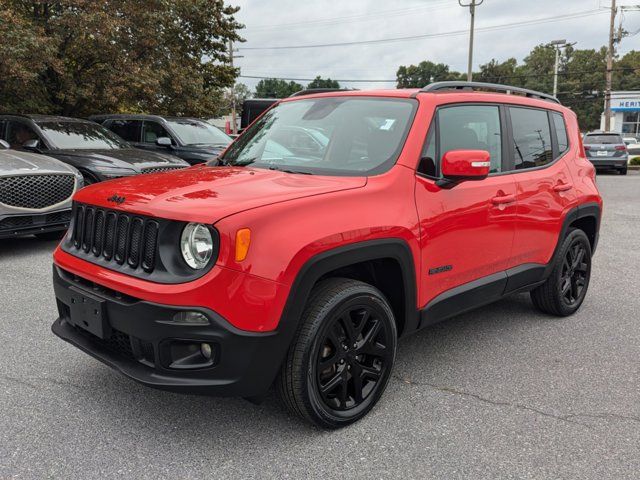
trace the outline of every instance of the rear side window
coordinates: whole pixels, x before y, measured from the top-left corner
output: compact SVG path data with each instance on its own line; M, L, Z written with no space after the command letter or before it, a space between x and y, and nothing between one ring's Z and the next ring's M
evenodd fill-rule
M431 127L423 150L418 172L431 177L439 177L439 167L442 157L446 152L454 150L484 150L489 152L491 164L490 173L500 172L502 168L502 133L499 107L494 105L458 105L460 106L444 107L438 110L436 118L436 128Z
M563 115L553 111L552 116L555 130L558 146L558 153L561 155L568 150L569 146L568 141L568 137Z
M112 120L109 125L109 129L116 134L125 140L131 142L140 142L141 134L142 122L138 120Z
M553 151L551 139L551 133L547 111L527 108L510 107L509 111L511 119L514 146L514 166L516 170L537 167L545 165L553 161Z

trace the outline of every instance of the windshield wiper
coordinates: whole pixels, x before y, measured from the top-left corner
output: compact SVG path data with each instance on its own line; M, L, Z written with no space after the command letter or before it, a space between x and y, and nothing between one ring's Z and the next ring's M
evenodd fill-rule
M275 165L272 165L268 167L270 171L271 170L279 171L292 174L297 174L312 175L312 173L305 171L301 171L287 168L283 168Z

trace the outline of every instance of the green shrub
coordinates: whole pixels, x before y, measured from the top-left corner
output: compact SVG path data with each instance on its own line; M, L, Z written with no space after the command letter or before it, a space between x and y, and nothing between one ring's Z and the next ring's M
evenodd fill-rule
M635 156L637 157L632 157L629 161L629 165L636 165L640 166L640 156Z

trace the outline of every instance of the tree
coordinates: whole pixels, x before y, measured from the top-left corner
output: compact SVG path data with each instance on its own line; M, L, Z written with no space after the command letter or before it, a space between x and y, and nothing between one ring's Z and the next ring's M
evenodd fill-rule
M463 76L459 73L450 71L447 65L440 63L436 64L430 61L421 61L418 65L400 66L397 71L397 88L421 88L432 82L450 80L461 80Z
M517 61L514 57L509 59L501 63L494 59L493 59L488 63L480 66L480 72L474 75L473 80L490 83L504 83L516 85L518 79L517 74Z
M229 114L231 111L234 104L238 111L246 99L251 97L251 92L245 84L241 83L236 83L232 89L225 91L224 97L224 101L220 109L215 116L220 116Z
M293 81L288 82L282 79L271 78L260 80L256 86L255 95L256 98L286 98L294 93L304 89L302 85Z
M204 116L217 109L222 99L222 89L233 84L237 71L229 65L228 40L241 41L237 32L242 26L233 18L238 8L226 6L223 0L148 0L144 2L133 2L126 0L62 0L43 2L24 0L0 0L0 104L5 110L84 116L95 112L141 111L165 114Z
M617 90L640 90L640 51L630 51L614 64L615 69L613 77L614 88Z
M320 76L316 76L314 80L310 82L307 86L308 89L325 88L332 88L339 89L340 85L338 81L328 78L323 80Z

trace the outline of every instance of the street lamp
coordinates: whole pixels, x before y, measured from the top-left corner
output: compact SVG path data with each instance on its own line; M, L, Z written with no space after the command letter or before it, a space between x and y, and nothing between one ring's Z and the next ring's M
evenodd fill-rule
M553 96L557 96L558 75L559 61L559 54L561 46L567 46L566 38L565 39L557 40L551 41L548 45L555 47L555 58L554 73Z

